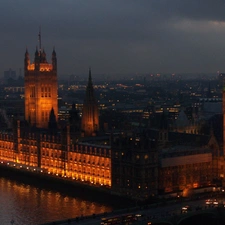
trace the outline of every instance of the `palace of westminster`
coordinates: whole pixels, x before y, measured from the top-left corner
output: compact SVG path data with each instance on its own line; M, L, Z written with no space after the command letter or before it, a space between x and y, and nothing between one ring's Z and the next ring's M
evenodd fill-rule
M220 180L222 186L225 170L224 149L218 143L213 133L206 135L177 131L169 131L166 121L166 116L162 113L159 129L154 129L150 127L126 131L105 133L101 132L99 126L99 115L97 102L94 96L94 90L92 82L91 70L89 68L89 75L83 107L81 121L74 106L66 125L62 127L58 125L58 106L57 59L55 49L52 53L51 63L47 62L45 51L41 48L36 50L33 63L31 63L29 54L26 49L24 61L25 115L24 120L16 120L11 131L0 130L0 161L22 166L38 169L47 176L57 177L97 188L104 189L113 194L142 199L147 199L151 197L169 193L180 193L184 194L191 190L210 187L215 179ZM222 96L225 102L225 90ZM222 113L225 115L225 105Z

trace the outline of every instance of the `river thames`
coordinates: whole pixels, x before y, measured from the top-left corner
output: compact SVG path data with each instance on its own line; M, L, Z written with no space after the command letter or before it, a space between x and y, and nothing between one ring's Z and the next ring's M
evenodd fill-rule
M14 180L7 177L0 177L0 225L35 225L42 224L48 222L72 218L83 215L90 215L99 213L108 212L113 210L113 206L107 203L99 202L90 198L84 198L78 194L74 196L68 195L59 191L48 188L44 188L36 185L32 185ZM73 190L76 192L76 189Z

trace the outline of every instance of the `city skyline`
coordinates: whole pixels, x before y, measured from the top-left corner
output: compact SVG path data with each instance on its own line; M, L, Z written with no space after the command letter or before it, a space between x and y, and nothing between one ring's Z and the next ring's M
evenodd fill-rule
M225 32L225 17L223 13L225 8L223 1L201 0L197 1L189 0L180 1L176 0L129 1L129 2L101 0L94 1L65 1L55 0L32 2L25 0L19 2L5 1L1 4L2 11L0 16L1 32L0 38L1 42L1 61L0 68L2 72L10 68L17 70L23 67L22 57L27 46L32 62L34 56L35 48L38 43L39 25L42 30L42 45L48 54L55 47L59 61L58 74L86 74L90 65L94 74L165 73L216 73L216 71L225 71L223 50L225 46L223 39ZM51 56L47 54L47 60L51 62Z

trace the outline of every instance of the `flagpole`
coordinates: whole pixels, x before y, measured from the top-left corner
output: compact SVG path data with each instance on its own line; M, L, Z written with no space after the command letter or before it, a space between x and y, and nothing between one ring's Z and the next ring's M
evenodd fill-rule
M39 30L38 38L39 44L39 51L41 51L41 27L40 25Z

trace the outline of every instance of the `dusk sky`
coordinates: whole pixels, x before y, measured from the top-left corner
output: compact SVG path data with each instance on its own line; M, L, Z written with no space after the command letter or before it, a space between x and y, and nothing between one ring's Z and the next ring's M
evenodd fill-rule
M136 73L140 74L151 73L193 73L197 72L214 73L218 70L225 73L225 0L219 0L110 0L40 0L36 1L26 0L1 0L0 27L1 61L0 65L1 73L9 68L16 70L23 67L24 54L27 46L33 63L35 49L38 44L38 34L40 24L42 32L42 44L47 54L47 60L52 61L50 56L54 45L58 58L58 74L81 74L88 73L88 67L92 66L93 74L111 74Z

